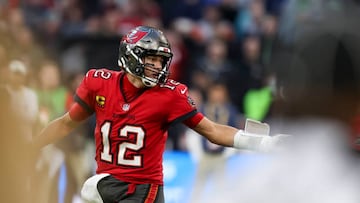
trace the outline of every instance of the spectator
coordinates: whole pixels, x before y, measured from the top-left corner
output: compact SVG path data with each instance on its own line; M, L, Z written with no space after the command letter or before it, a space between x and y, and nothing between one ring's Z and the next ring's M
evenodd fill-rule
M264 79L265 72L264 67L261 61L261 42L259 36L250 35L245 37L237 52L240 57L238 56L237 62L238 66L235 70L232 71L230 77L232 79L227 81L231 99L238 108L240 112L244 113L243 105L243 101L245 93L251 88L257 88L261 87Z
M227 45L223 40L215 38L210 41L206 46L206 50L202 55L195 59L194 64L195 62L195 70L191 71L192 77L190 84L194 87L199 88L205 95L209 85L213 82L219 80L227 81L235 68L232 62L227 58L228 54L228 49Z
M18 126L21 130L20 133L26 137L22 138L28 142L32 140L36 125L38 117L38 109L39 111L38 103L38 99L35 91L27 86L27 77L29 72L28 68L22 61L16 60L11 60L8 66L9 68L9 79L8 84L6 87L10 95L11 101L11 107L15 113L17 120L22 124Z
M261 32L261 24L266 12L265 9L264 0L252 0L241 9L239 11L235 21L235 27L237 35L238 38L241 39L245 36L250 35L259 35Z
M39 100L39 110L40 108L39 117L40 125L43 126L47 124L50 120L65 111L65 104L66 88L61 83L60 69L56 63L51 61L44 61L40 68L37 93ZM37 165L35 177L37 181L33 187L34 191L32 191L36 194L34 201L41 203L55 202L59 200L58 183L60 175L60 169L64 162L65 158L64 152L57 145L47 145L41 152Z
M244 117L252 119L259 121L266 122L267 119L271 118L273 102L277 99L276 90L276 79L274 74L269 74L264 80L263 85L259 87L251 88L245 93L243 102L244 106Z
M39 78L37 91L39 99L40 110L42 122L46 124L50 120L58 115L61 115L65 110L65 104L66 88L62 84L61 71L56 63L51 61L46 61L41 64L39 75L38 73Z

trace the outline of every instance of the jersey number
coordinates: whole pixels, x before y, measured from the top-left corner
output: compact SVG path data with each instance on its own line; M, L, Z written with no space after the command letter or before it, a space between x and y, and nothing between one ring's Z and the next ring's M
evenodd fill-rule
M119 137L128 137L130 133L136 136L136 143L127 142L123 142L118 145L117 160L117 164L121 165L130 166L140 167L142 164L142 155L134 155L131 157L125 157L127 150L137 151L143 148L144 144L144 140L145 134L144 130L141 127L129 125L126 125L119 130ZM100 155L101 160L108 162L112 162L113 156L111 153L111 148L109 136L111 131L111 122L105 122L101 127L101 132L103 149Z
M160 87L163 87L168 88L172 90L174 90L180 83L175 81L175 80L170 79L166 80L169 82L166 84L161 84Z
M111 77L111 72L105 71L101 69L99 69L95 71L93 75L93 77L98 78L96 77L100 77L107 80L108 79Z

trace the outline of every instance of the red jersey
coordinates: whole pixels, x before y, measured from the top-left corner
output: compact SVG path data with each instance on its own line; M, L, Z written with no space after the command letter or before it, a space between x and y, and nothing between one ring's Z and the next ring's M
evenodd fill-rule
M162 158L165 147L167 136L167 130L171 123L187 119L196 115L197 119L189 125L196 125L202 118L197 111L194 104L188 96L187 86L169 79L165 85L160 85L150 88L137 89L129 82L125 73L103 69L91 69L86 75L76 92L75 101L89 112L95 112L96 116L95 141L96 149L97 173L108 173L123 181L141 184L146 183L163 184L163 177Z

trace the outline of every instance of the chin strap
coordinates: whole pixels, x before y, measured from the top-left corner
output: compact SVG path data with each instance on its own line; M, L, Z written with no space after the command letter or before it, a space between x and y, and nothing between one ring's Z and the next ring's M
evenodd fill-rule
M143 78L141 78L143 84L147 87L152 87L156 86L156 83L148 80L149 79Z

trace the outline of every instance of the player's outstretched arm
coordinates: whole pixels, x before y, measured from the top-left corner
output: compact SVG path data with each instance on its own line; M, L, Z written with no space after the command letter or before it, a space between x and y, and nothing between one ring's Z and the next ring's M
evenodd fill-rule
M219 124L212 121L205 117L192 129L194 130L198 133L205 137L210 141L216 144L223 145L221 146L233 147L234 141L234 136L238 131L239 130L233 127Z
M199 123L198 125L193 128L196 132L202 135L212 142L221 145L230 147L234 147L239 149L260 151L264 152L271 151L276 145L279 141L280 136L270 136L267 134L259 134L246 132L245 130L235 128L230 126L219 124L208 119L205 116Z
M72 130L78 126L80 122L73 121L70 116L69 113L65 113L64 115L52 121L41 131L40 135L34 138L34 146L37 150L47 145L55 142L68 135Z

